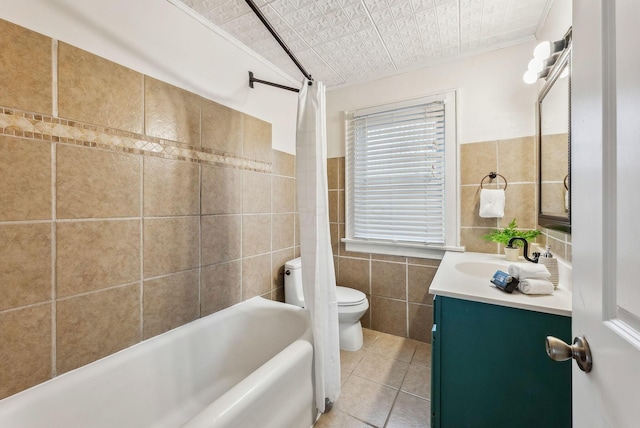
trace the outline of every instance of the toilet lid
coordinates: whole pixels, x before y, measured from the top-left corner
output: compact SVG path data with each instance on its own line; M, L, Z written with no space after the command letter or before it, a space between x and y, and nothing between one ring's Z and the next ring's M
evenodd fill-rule
M366 300L366 295L361 291L346 287L341 286L337 286L336 289L337 300L339 306L351 306L359 304Z

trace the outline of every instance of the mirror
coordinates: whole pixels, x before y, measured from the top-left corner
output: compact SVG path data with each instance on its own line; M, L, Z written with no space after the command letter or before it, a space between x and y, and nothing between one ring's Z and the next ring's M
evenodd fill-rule
M571 229L570 194L571 185L570 162L571 138L570 127L570 62L571 44L569 40L568 46L560 55L548 74L547 81L539 96L537 107L538 128L537 133L539 160L538 183L539 206L538 219L539 226L558 230L570 233Z

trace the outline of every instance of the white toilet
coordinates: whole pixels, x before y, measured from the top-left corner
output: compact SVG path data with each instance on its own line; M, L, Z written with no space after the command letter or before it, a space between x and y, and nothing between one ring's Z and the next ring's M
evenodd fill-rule
M362 326L360 320L370 306L365 294L358 290L346 287L338 286L336 288L338 307L339 335L340 348L349 351L357 351L363 346L363 339ZM303 293L301 265L301 258L291 260L285 264L285 302L291 304L301 307L305 307Z

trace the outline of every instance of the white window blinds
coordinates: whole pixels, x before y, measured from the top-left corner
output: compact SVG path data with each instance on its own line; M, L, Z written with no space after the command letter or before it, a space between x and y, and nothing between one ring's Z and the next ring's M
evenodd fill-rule
M399 242L403 241L431 244L445 244L445 105L442 100L390 110L365 114L354 113L347 125L347 140L352 161L350 174L352 181L350 202L353 215L350 219L354 238L359 239Z

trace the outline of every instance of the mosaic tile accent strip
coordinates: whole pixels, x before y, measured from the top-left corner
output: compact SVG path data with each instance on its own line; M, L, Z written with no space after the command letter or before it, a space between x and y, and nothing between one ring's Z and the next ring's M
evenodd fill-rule
M49 116L0 107L0 134L98 148L135 154L221 166L266 173L271 173L272 163L235 154L220 152L204 148L198 148L177 142L142 135Z

